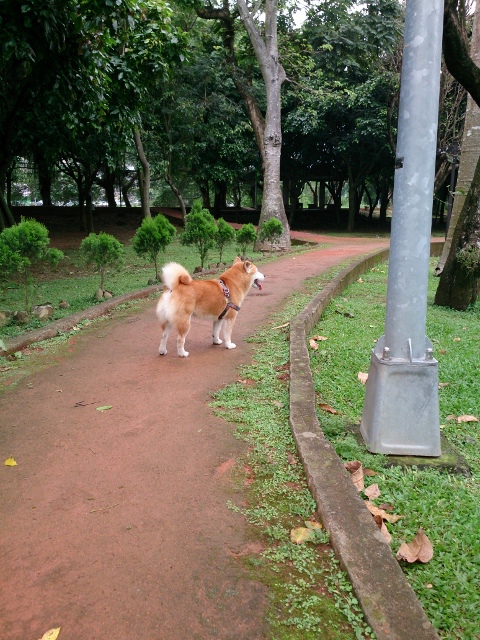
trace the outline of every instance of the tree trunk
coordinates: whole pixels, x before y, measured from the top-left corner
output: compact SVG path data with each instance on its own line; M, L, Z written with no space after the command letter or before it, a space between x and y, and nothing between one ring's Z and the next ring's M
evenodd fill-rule
M445 60L450 73L472 94L468 98L461 157L455 198L446 241L436 272L441 275L435 298L435 304L464 310L477 298L480 273L471 263L480 248L480 208L478 200L480 196L480 131L480 84L465 79L466 67L480 82L480 4L477 3L474 16L470 55L466 47L464 28L457 12L457 3L447 0L445 4L444 47Z
M465 310L468 306L476 301L478 295L480 272L480 160L478 160L473 180L453 231L451 239L451 247L442 271L435 297L435 305L446 306L459 310Z
M185 218L186 214L186 209L185 202L180 191L173 181L173 180L168 170L166 170L164 176L167 183L170 187L172 191L178 199L181 211L182 222L184 223Z
M151 218L150 203L150 166L145 155L140 134L138 127L134 127L134 139L137 152L142 168L139 171L139 182L140 196L142 208L142 213L145 218Z
M286 77L285 71L279 61L277 30L277 0L266 0L265 7L265 40L263 40L257 28L244 0L237 0L237 8L248 34L261 70L266 90L266 104L265 127L263 138L264 159L263 176L264 180L262 206L259 223L259 227L270 218L275 217L281 221L284 230L278 244L283 249L290 249L290 231L285 211L280 182L280 165L282 138L281 121L281 87Z
M0 230L3 230L6 226L7 221L12 227L16 224L13 216L5 198L2 189L0 189Z

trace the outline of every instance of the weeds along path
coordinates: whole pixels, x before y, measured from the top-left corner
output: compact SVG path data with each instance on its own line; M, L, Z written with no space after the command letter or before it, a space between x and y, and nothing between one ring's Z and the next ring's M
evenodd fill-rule
M0 511L2 524L0 612L1 640L37 640L50 628L61 627L61 640L202 639L260 640L267 633L264 620L267 598L265 586L250 579L237 556L250 545L242 516L227 509L226 500L242 501L241 491L225 471L246 446L232 436L233 427L214 415L207 405L211 391L236 380L236 367L250 361L251 346L243 340L254 332L304 280L347 260L385 246L388 240L314 238L331 245L261 266L266 278L262 292L253 289L244 302L234 330L235 351L211 344L211 323L194 320L187 342L190 358L179 358L172 342L168 356L157 356L159 333L153 303L134 315L98 323L74 336L60 361L26 378L0 398L0 447L4 460L12 455L19 465L2 468Z

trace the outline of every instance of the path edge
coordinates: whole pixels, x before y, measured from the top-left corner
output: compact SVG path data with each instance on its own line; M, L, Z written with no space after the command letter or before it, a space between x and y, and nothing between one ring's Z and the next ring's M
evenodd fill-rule
M358 259L338 274L327 286L322 289L290 323L290 424L310 490L315 500L321 520L330 535L330 541L342 567L348 575L367 622L375 633L378 640L439 640L438 635L425 613L419 600L406 579L400 566L361 498L342 461L324 435L316 414L316 401L306 337L319 320L332 299L363 274L377 264L388 260L389 251L388 247ZM443 243L433 242L430 246L430 256L440 255Z

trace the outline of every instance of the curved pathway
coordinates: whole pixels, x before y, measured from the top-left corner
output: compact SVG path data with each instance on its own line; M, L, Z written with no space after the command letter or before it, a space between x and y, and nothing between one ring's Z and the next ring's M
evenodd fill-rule
M253 348L243 340L254 332L301 282L349 259L389 245L387 239L336 238L296 232L293 236L330 245L261 266L266 278L262 292L252 290L244 302L234 330L235 351L211 345L211 323L195 320L187 340L190 358L178 358L172 345L166 358L157 356L159 333L152 303L133 315L96 324L71 338L67 353L57 363L24 379L16 388L5 393L0 400L0 449L4 460L12 454L19 466L1 468L2 477L0 494L2 587L0 594L1 640L38 640L49 628L62 627L60 640L178 640L196 639L259 640L265 636L264 613L267 605L264 585L251 581L236 557L250 544L243 517L225 508L227 499L239 500L225 470L246 446L232 436L233 427L214 415L207 405L211 391L236 380L236 367L249 361ZM96 407L111 405L109 410L97 412Z

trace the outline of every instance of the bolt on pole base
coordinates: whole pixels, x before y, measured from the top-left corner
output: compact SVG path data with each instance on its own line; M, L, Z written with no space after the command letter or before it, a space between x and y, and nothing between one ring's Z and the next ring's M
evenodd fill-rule
M431 355L425 360L391 359L388 352L372 353L360 431L368 451L381 454L433 457L439 457L441 453L439 422L438 385L438 363Z

